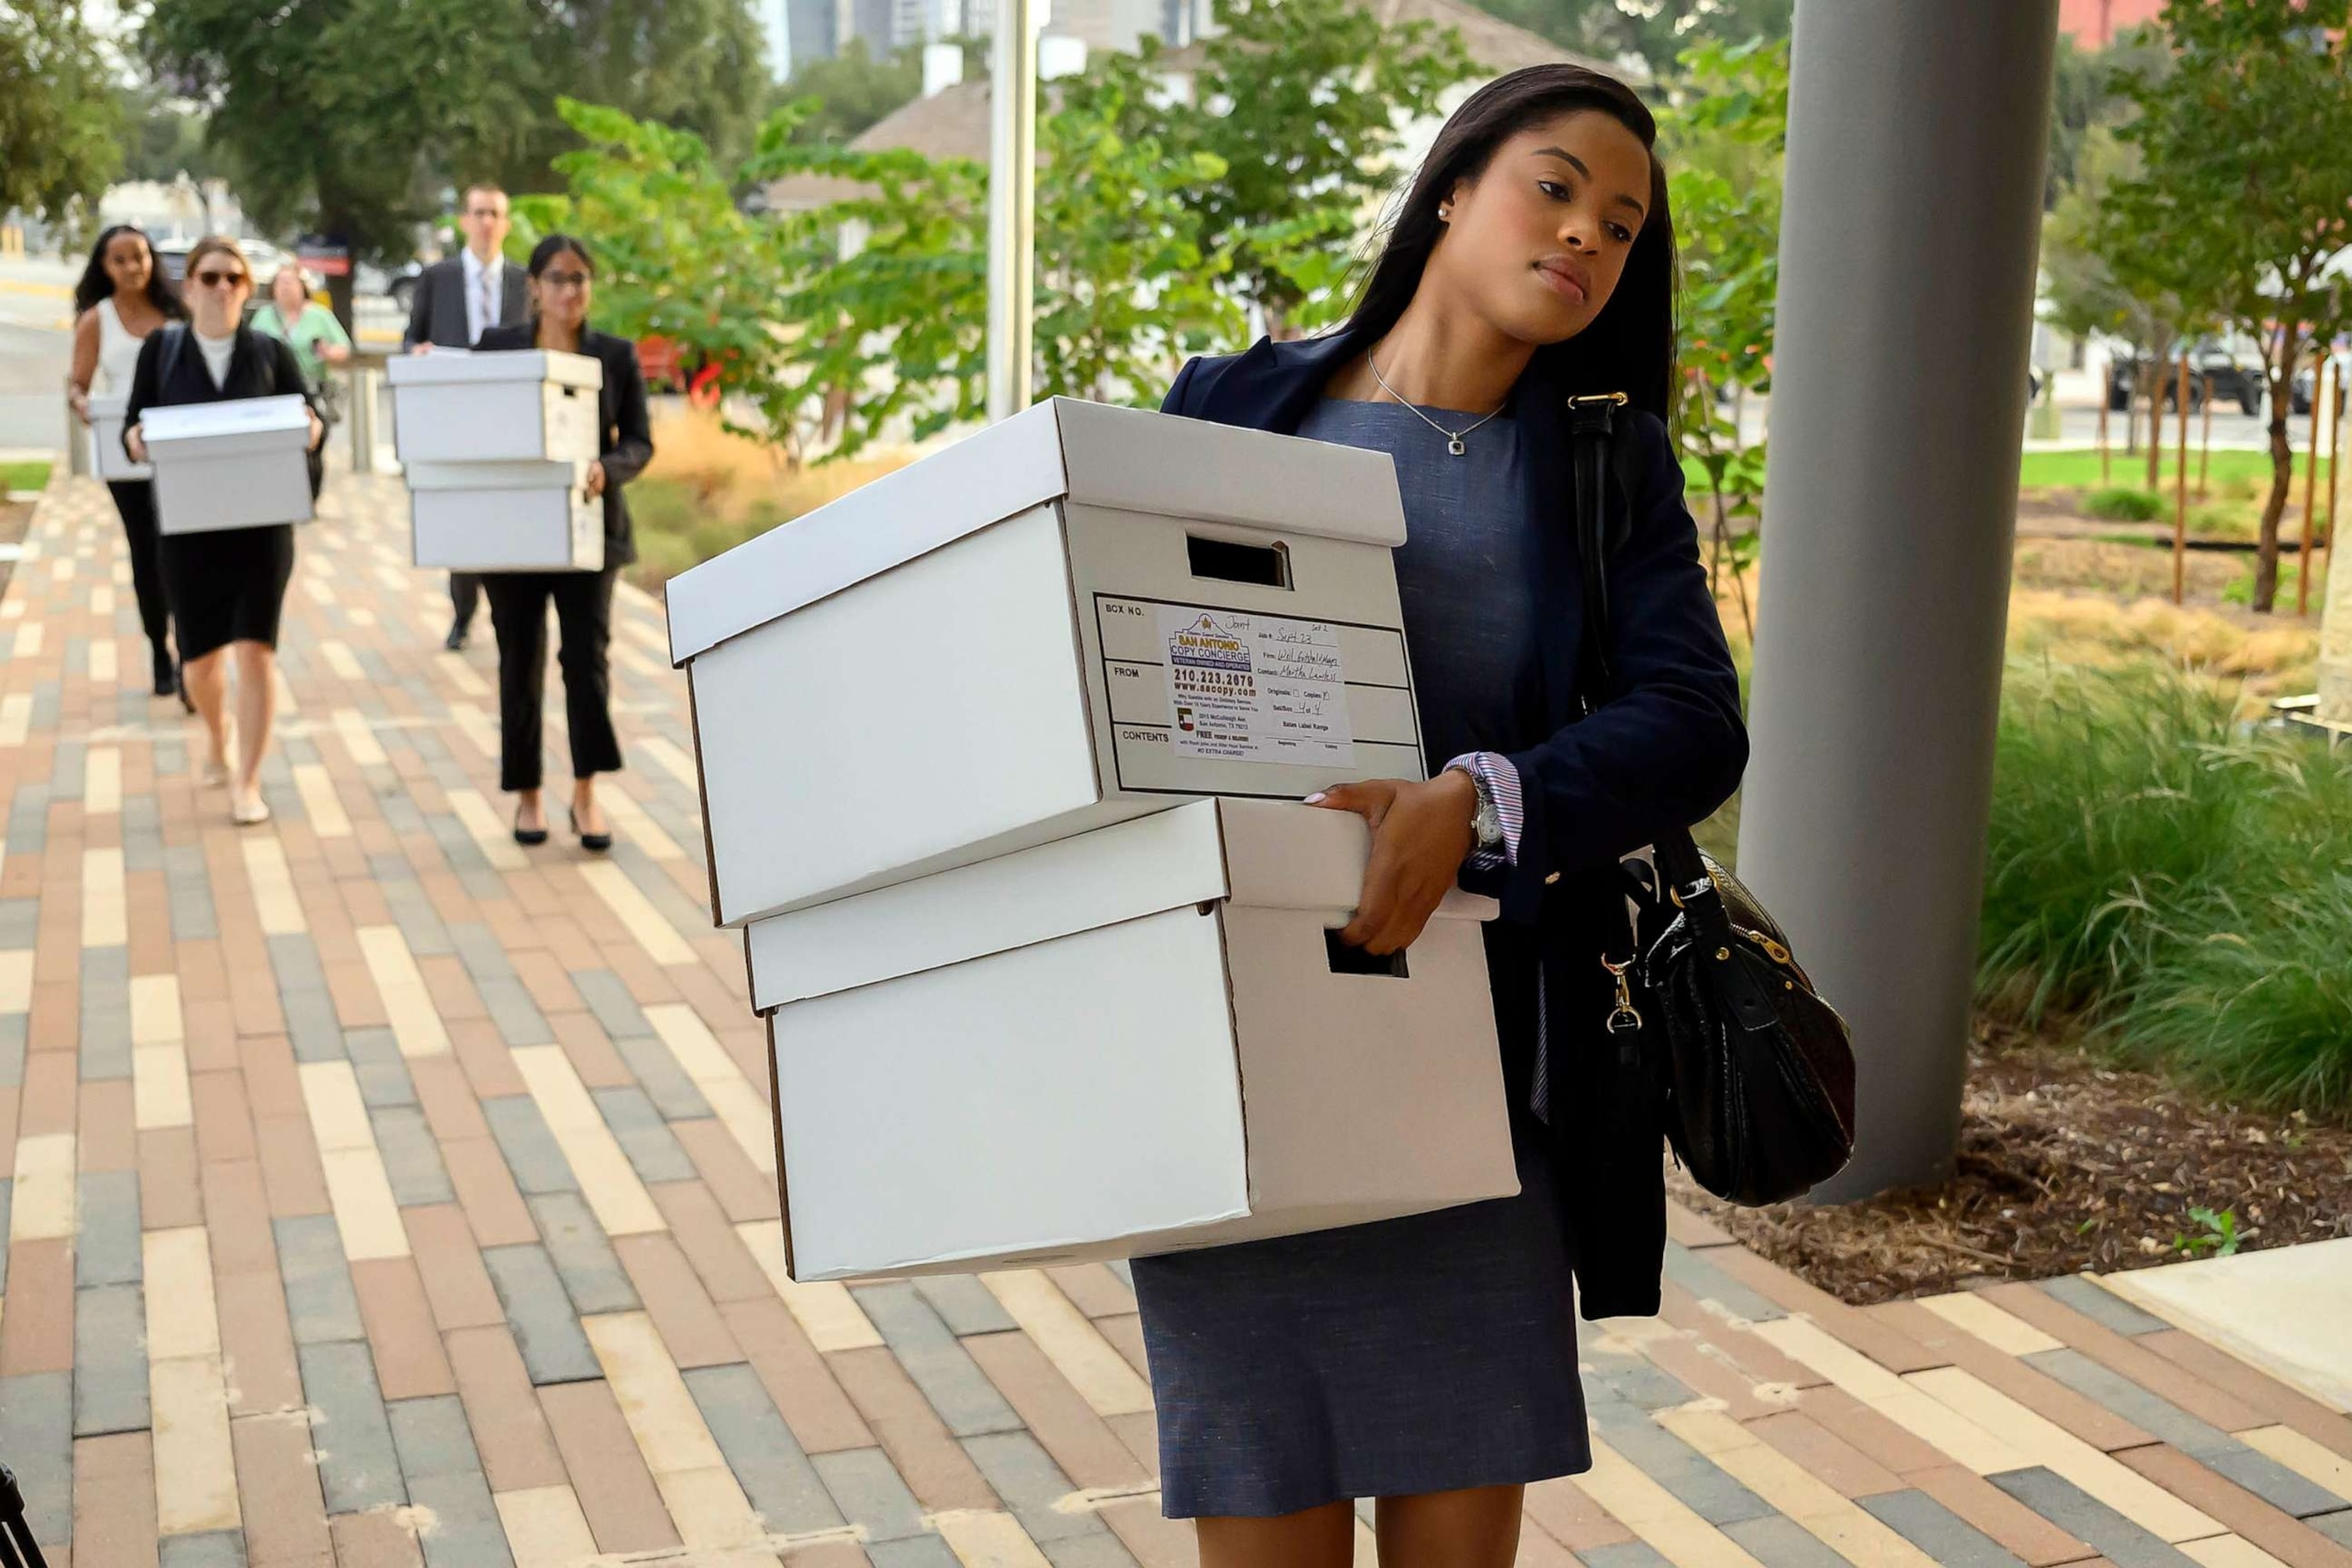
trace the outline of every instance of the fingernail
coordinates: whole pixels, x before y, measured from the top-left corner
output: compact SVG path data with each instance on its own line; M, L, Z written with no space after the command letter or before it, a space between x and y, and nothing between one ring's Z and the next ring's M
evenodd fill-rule
M1318 792L1304 797L1304 803L1312 805L1321 803L1325 798L1325 792Z

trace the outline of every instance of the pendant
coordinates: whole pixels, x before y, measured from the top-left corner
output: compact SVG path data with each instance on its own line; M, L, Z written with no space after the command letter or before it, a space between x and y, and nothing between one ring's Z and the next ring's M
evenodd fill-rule
M1461 435L1449 435L1448 450L1452 456L1460 457L1465 454L1465 446Z

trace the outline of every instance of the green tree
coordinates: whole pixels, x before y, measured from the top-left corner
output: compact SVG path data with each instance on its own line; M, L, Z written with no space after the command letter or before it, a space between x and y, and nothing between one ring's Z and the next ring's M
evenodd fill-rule
M207 144L206 117L184 100L172 99L152 84L143 83L116 89L125 126L123 179L170 183L184 173L200 183L229 173L217 153Z
M1738 45L1705 43L1680 57L1676 91L1660 126L1683 272L1681 371L1674 426L1680 447L1706 475L1712 509L1711 580L1728 561L1744 618L1749 611L1739 573L1755 538L1735 540L1730 520L1756 517L1763 485L1764 448L1743 439L1738 422L1744 394L1768 387L1776 320L1779 236L1789 90L1788 42L1753 39Z
M835 58L814 59L797 68L781 91L781 103L814 100L816 107L800 121L794 135L802 142L847 142L919 94L923 83L919 52L909 48L878 59L872 56L863 39L851 38Z
M1756 37L1783 41L1789 37L1794 0L1476 0L1482 9L1570 48L1609 63L1630 56L1641 59L1654 77L1663 80L1673 76L1684 53L1711 42L1736 44Z
M2293 454L2286 431L2292 383L2308 344L2328 342L2352 318L2352 298L2328 267L2352 239L2352 61L2336 43L2347 25L2347 0L2168 0L2161 20L2174 59L2168 75L2137 74L2129 88L2139 115L2119 132L2143 160L2139 174L2116 183L2103 207L2101 252L2188 300L2212 300L2213 313L2260 342L2270 384L2273 482L2262 515L2253 604L2266 613L2275 600L2280 523L2292 489Z
M121 110L114 100L105 59L73 0L11 0L0 5L0 212L21 209L71 230L93 218L99 198L121 165Z
M627 110L656 113L741 150L765 86L757 26L744 0L292 0L257 12L248 0L152 0L142 43L163 89L199 100L208 110L208 142L230 164L247 211L264 228L319 227L346 233L362 254L405 256L416 225L440 214L446 187L478 176L496 177L518 192L548 187L553 157L579 143L554 108L558 93L589 88Z
M1113 127L1126 142L1155 142L1181 163L1211 160L1223 173L1192 185L1188 203L1201 218L1202 245L1232 256L1231 289L1242 301L1262 307L1270 331L1278 334L1318 324L1345 301L1347 270L1329 278L1329 254L1352 241L1398 177L1402 122L1437 115L1446 89L1478 74L1457 33L1423 23L1384 24L1370 7L1347 0L1216 0L1221 31L1207 38L1194 88L1198 107L1169 102L1160 85L1158 40L1147 38L1142 55L1112 57L1093 75L1108 82L1121 107Z
M2054 211L2062 196L2077 183L2087 143L2095 133L2114 128L2127 119L2135 107L2126 88L2133 75L2160 75L2169 65L2169 56L2158 31L2145 26L2129 31L2103 50L2083 50L2071 37L2061 37L2055 59L2050 150L2045 178L2045 211Z

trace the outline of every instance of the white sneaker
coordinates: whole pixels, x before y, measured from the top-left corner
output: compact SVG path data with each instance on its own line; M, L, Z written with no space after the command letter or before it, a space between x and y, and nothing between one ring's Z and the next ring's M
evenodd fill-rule
M233 823L240 826L259 825L269 820L273 813L257 789L249 798L233 801L231 815Z

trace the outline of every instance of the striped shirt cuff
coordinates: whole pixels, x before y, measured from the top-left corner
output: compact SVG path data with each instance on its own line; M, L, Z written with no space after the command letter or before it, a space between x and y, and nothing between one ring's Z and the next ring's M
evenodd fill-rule
M1478 871L1516 865L1525 823L1521 780L1514 765L1502 753L1477 752L1454 758L1446 765L1447 769L1460 768L1472 773L1494 805L1502 827L1503 842L1499 850L1474 848L1465 866Z

